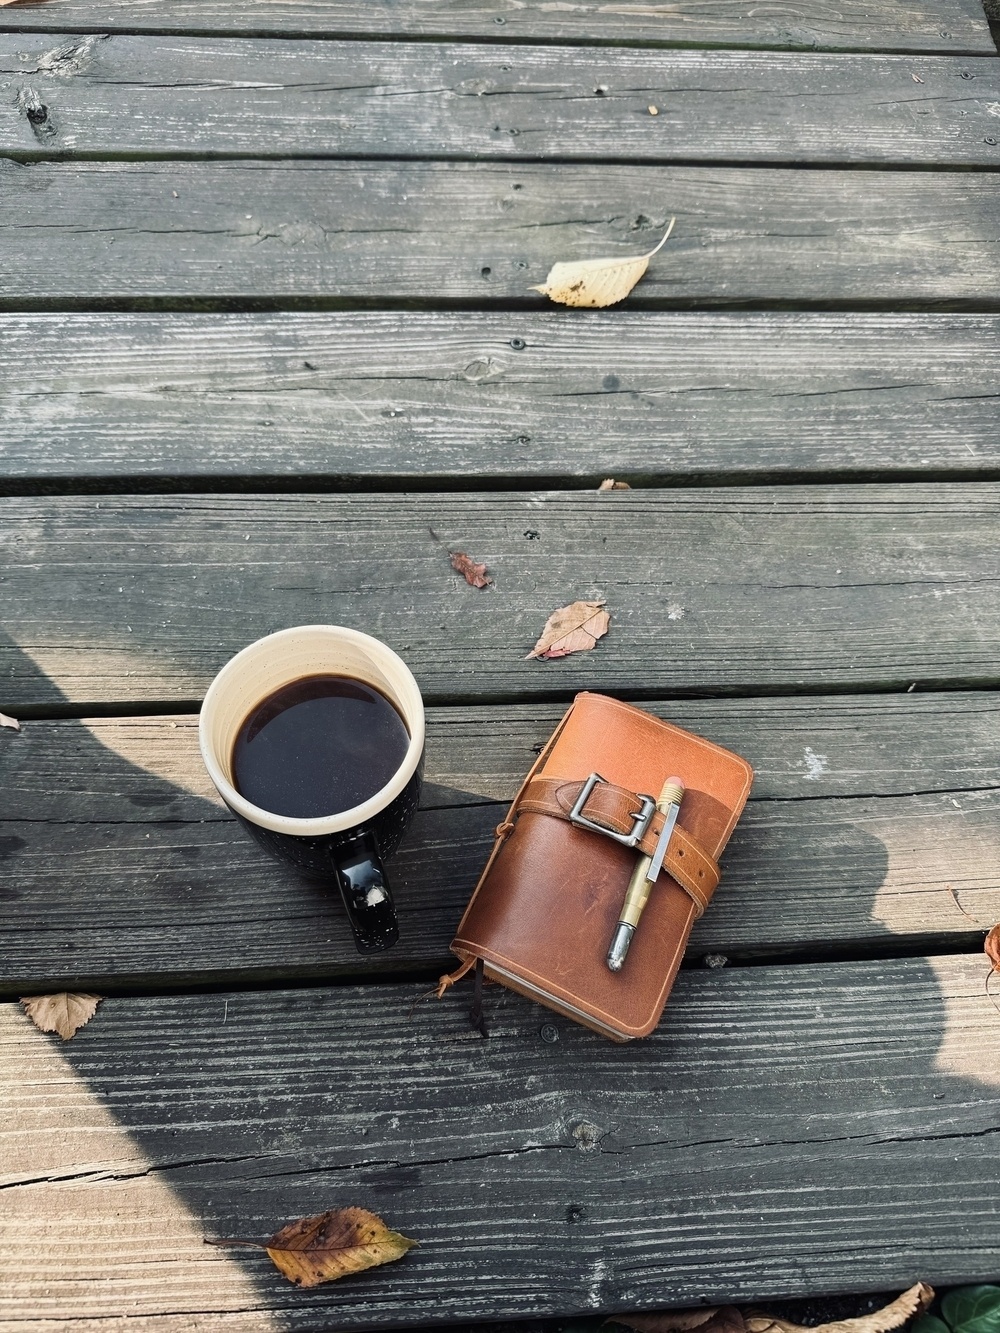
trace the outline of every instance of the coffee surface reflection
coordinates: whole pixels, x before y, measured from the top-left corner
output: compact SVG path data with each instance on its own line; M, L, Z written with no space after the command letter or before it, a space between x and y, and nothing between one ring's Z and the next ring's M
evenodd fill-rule
M405 759L411 737L398 711L385 696L369 684L342 675L311 675L286 684L255 705L239 728L232 754L233 785L243 797L261 809L292 818L320 818L346 811L368 800L390 781Z

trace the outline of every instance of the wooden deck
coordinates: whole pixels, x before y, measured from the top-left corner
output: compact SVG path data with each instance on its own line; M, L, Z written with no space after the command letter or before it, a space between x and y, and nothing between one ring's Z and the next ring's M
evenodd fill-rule
M540 0L31 0L0 9L0 705L23 729L0 731L0 1333L309 1333L554 1316L996 1279L1000 1268L1000 1022L980 941L1000 910L1000 61L979 0L810 0L792 5L544 3ZM448 962L448 944L505 803L575 690L626 697L746 754L759 776L661 1028L650 1040L619 1048L507 992L490 992L490 1039L469 1030L462 997L410 1007ZM216 798L196 752L196 711L208 682L232 652L269 630L313 621L354 625L384 638L413 666L430 709L426 794L394 869L403 935L391 953L360 960L335 904L256 853ZM421 1243L401 1263L303 1294L254 1253L207 1248L205 1237L268 1235L288 1219L350 1202L371 1207ZM602 313L560 310L529 290L556 260L643 252L675 215L675 233L625 305ZM605 597L613 628L594 652L547 664L523 659L550 610L574 598ZM108 996L92 1023L65 1045L30 1026L15 997L67 988ZM477 593L447 563L456 547L488 563L496 586ZM597 494L606 475L634 489Z

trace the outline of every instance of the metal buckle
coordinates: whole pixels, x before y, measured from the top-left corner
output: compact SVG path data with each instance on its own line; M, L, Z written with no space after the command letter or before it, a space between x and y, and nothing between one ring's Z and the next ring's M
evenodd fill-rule
M589 797L599 783L609 785L608 780L593 772L587 779L581 792L569 814L570 823L602 834L630 848L637 847L648 830L656 807L655 800L650 796L640 793L636 793L643 804L641 810L630 814L635 824L630 833L622 834L586 818L582 812Z

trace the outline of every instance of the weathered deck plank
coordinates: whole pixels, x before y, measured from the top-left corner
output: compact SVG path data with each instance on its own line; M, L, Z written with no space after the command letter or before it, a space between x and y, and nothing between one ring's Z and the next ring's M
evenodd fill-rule
M529 286L543 282L553 261L641 253L655 245L671 216L678 217L673 236L629 298L629 309L653 305L815 303L849 305L962 304L1000 308L1000 175L995 173L669 168L575 165L314 162L16 163L0 159L0 305L29 308L40 303L76 306L115 301L233 300L251 302L421 301L478 304L510 300L551 314L554 308Z
M572 6L555 6L542 0L348 0L285 0L280 4L248 6L240 0L106 0L100 7L100 30L183 34L205 32L262 35L353 37L365 35L518 40L554 40L621 45L633 43L719 45L986 54L995 52L979 0L841 0L836 9L818 1L765 7L707 6L699 0L680 0L667 6L608 4L595 0L576 0ZM93 0L46 0L42 3L23 3L0 17L0 31L90 30L96 21Z
M431 709L424 808L392 867L402 919L402 940L389 954L359 959L336 902L263 858L219 804L199 758L193 716L26 723L19 736L0 731L2 914L0 921L0 992L246 983L256 979L334 977L449 966L448 943L491 845L492 831L561 711L560 705ZM655 702L653 711L744 753L758 770L751 802L724 860L723 888L694 933L690 953L777 954L790 950L853 949L962 943L1000 917L1000 895L995 876L1000 779L996 734L1000 702L993 694Z
M1000 167L1000 124L993 109L1000 97L1000 61L994 56L916 56L613 49L563 47L92 35L0 34L0 151L33 157L72 154L168 157L191 155L269 157L467 157L664 162L690 161Z
M4 1179L4 1329L174 1327L186 1311L214 1330L242 1313L244 1330L383 1327L490 1317L591 1312L781 1295L905 1287L918 1276L940 1285L991 1275L1000 1238L1000 1216L984 1180L993 1180L1000 1073L1000 1027L983 987L983 957L683 973L656 1036L621 1048L557 1018L553 1043L539 1033L552 1016L515 996L489 991L491 1038L470 1035L458 995L407 1012L418 986L108 1000L91 1023L65 1046L40 1035L13 1006L0 1007L5 1113L0 1126ZM206 1248L202 1237L263 1237L290 1218L347 1202L369 1206L421 1243L401 1263L303 1294L277 1275L263 1254Z
M201 315L0 315L0 486L57 481L126 487L182 479L291 479L380 488L452 482L566 478L594 485L605 475L644 481L692 477L758 480L785 475L961 473L1000 468L996 407L1000 392L1000 316L946 315L645 314L642 319L612 311L534 314L380 313Z
M6 711L196 700L226 658L252 638L288 624L354 623L383 638L407 658L430 703L564 698L580 687L637 695L818 692L991 684L997 679L1000 614L1000 489L993 483L914 484L909 486L803 487L400 495L68 497L9 498L0 502L5 644L0 651ZM525 660L551 610L577 598L606 598L613 626L596 650L552 662ZM496 584L485 592L471 588L452 570L447 553L458 548L488 563Z

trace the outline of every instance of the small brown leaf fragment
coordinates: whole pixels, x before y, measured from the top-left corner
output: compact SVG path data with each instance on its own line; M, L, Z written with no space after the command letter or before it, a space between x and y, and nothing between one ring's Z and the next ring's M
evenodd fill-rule
M603 308L623 301L646 271L650 259L659 251L671 234L676 219L672 218L662 239L654 249L643 255L624 259L616 256L575 262L559 262L552 266L544 284L531 287L558 303L576 307Z
M735 1306L709 1307L695 1310L671 1311L661 1313L617 1315L607 1322L624 1325L641 1333L693 1333L693 1329L700 1333L745 1333L745 1325L741 1312Z
M599 484L598 491L601 492L616 490L631 490L630 484L610 478L606 478Z
M20 732L20 725L19 721L0 712L0 727L9 728Z
M551 614L534 648L525 658L555 659L577 652L591 650L602 636L607 633L610 623L610 614L603 610L604 602L577 601L569 605L558 609Z
M493 580L487 575L487 565L475 562L470 556L463 552L450 552L450 559L451 565L458 573L462 574L468 583L475 588L484 588L492 584Z
M984 950L992 966L994 971L1000 971L1000 923L989 931L984 941Z
M278 1231L264 1246L275 1265L291 1281L303 1287L311 1287L399 1259L417 1242L389 1229L380 1217L360 1207L348 1207L293 1221Z
M71 1039L78 1029L90 1021L103 997L87 994L67 993L43 996L22 997L20 1001L27 1015L38 1029L44 1032L56 1032L65 1040Z

